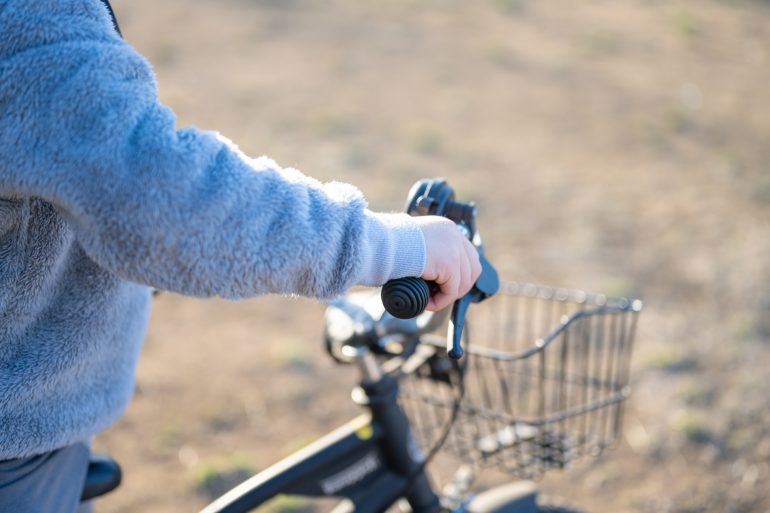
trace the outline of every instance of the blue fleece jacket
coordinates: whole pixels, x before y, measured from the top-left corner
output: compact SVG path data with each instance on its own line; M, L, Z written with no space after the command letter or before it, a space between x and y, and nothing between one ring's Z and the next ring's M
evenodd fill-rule
M324 185L291 169L282 169L267 158L250 159L220 135L191 128L176 129L173 112L158 102L154 76L149 64L116 34L106 11L98 0L0 0L0 459L28 456L86 439L112 422L123 410L133 389L133 374L148 316L150 286L190 295L241 298L266 293L287 293L329 298L353 284L377 285L396 277L422 274L425 255L424 240L418 227L404 214L375 214L365 209L365 201L354 187L337 183Z

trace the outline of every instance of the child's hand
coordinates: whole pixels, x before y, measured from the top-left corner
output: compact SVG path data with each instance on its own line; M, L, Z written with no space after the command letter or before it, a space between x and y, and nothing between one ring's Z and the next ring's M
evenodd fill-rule
M433 311L441 310L469 291L481 273L481 267L477 250L468 239L464 237L453 222L443 217L435 216L418 216L413 219L418 222L424 237L426 248L426 259L424 271L421 277L428 281L433 281L439 286L439 290L433 294L429 300L427 309Z

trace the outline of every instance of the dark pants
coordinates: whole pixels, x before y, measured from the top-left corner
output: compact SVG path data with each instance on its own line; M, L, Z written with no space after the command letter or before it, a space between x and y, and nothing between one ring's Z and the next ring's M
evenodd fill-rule
M86 443L79 443L55 451L31 457L0 461L0 513L85 513L90 511L89 505L80 505L80 497L88 465L90 450Z

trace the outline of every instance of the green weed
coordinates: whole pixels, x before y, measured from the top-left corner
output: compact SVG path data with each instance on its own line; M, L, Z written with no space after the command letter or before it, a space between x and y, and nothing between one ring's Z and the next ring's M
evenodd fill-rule
M705 384L702 376L686 376L680 382L677 387L680 395L687 404L693 406L709 407L713 404L716 398L716 392L714 388Z
M279 495L264 508L265 513L313 513L315 509L308 500L301 497L284 495Z
M236 454L222 460L213 460L201 461L194 467L192 477L194 489L207 497L212 499L221 495L241 482L255 474L254 469L245 456Z
M176 47L168 44L160 45L150 50L150 60L156 68L168 67L173 65L176 61L178 57L178 52Z
M487 49L486 54L490 62L501 69L514 69L516 66L516 60L515 56L511 50L502 45L498 44L491 46Z
M766 179L756 185L756 186L752 191L752 200L762 203L770 203L770 180Z
M704 419L694 414L688 413L684 413L674 422L673 429L685 437L690 442L698 444L703 444L711 442L714 438L712 433Z
M729 430L726 439L726 448L732 453L736 454L744 451L752 447L756 442L756 436L750 429L743 427Z
M580 45L588 55L595 56L604 56L618 54L621 49L620 37L614 33L603 31L596 31L583 35L580 41Z
M335 113L324 113L317 117L314 124L318 135L325 137L339 137L353 135L356 131L356 125L354 121L348 117Z
M525 10L526 4L526 0L496 0L496 4L499 9L504 13L510 15L516 15L521 13Z
M374 158L371 152L361 145L352 145L347 151L344 158L344 163L347 168L354 171L359 171L363 168L371 166L374 162Z
M696 358L691 355L685 354L672 348L661 348L657 350L641 356L644 360L646 366L674 374L696 371L700 365Z
M680 135L689 133L693 131L695 127L695 123L692 117L682 109L676 108L665 111L664 116L665 124L670 131L676 134Z
M213 410L206 413L204 421L207 427L214 432L220 432L229 431L233 429L236 423L236 420L233 414L229 412L218 410Z
M627 277L621 276L612 276L607 279L602 290L605 291L608 296L615 297L629 297L634 295L634 287L632 282Z
M182 431L181 427L175 419L166 419L158 432L158 442L161 448L176 448L181 443L182 437Z
M318 439L318 436L307 434L296 438L290 441L283 446L283 453L290 454L298 451L309 445L313 442Z
M674 15L672 21L674 28L682 35L689 38L695 37L701 34L702 29L699 21L692 13L685 11L680 11Z
M440 154L443 148L443 143L441 134L433 128L424 128L414 132L411 137L411 144L414 150L421 154L425 155L434 156Z

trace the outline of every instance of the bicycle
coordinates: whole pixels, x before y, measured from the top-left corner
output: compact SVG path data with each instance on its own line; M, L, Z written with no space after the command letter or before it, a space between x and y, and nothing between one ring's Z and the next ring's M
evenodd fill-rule
M455 202L453 189L442 179L417 181L409 193L405 211L413 215L443 215L453 220L479 251L483 272L470 292L448 309L438 313L424 312L431 285L415 277L387 283L380 293L355 292L329 303L325 314L325 343L328 354L340 363L356 365L360 378L351 398L367 412L230 490L200 513L246 513L281 494L342 499L333 512L378 513L398 504L414 512L525 513L543 511L537 503L537 489L530 480L550 469L561 468L579 456L599 453L617 439L622 422L624 402L628 395L630 357L641 302L524 284L500 283L496 271L485 257L473 203ZM120 482L120 467L106 455L94 455L81 499L88 500L113 490ZM451 482L439 493L432 483L426 467L441 449L463 460ZM470 492L477 473L492 465L522 480L475 495ZM482 345L474 344L464 322L470 306L497 297L479 310ZM447 339L434 332L447 324Z

